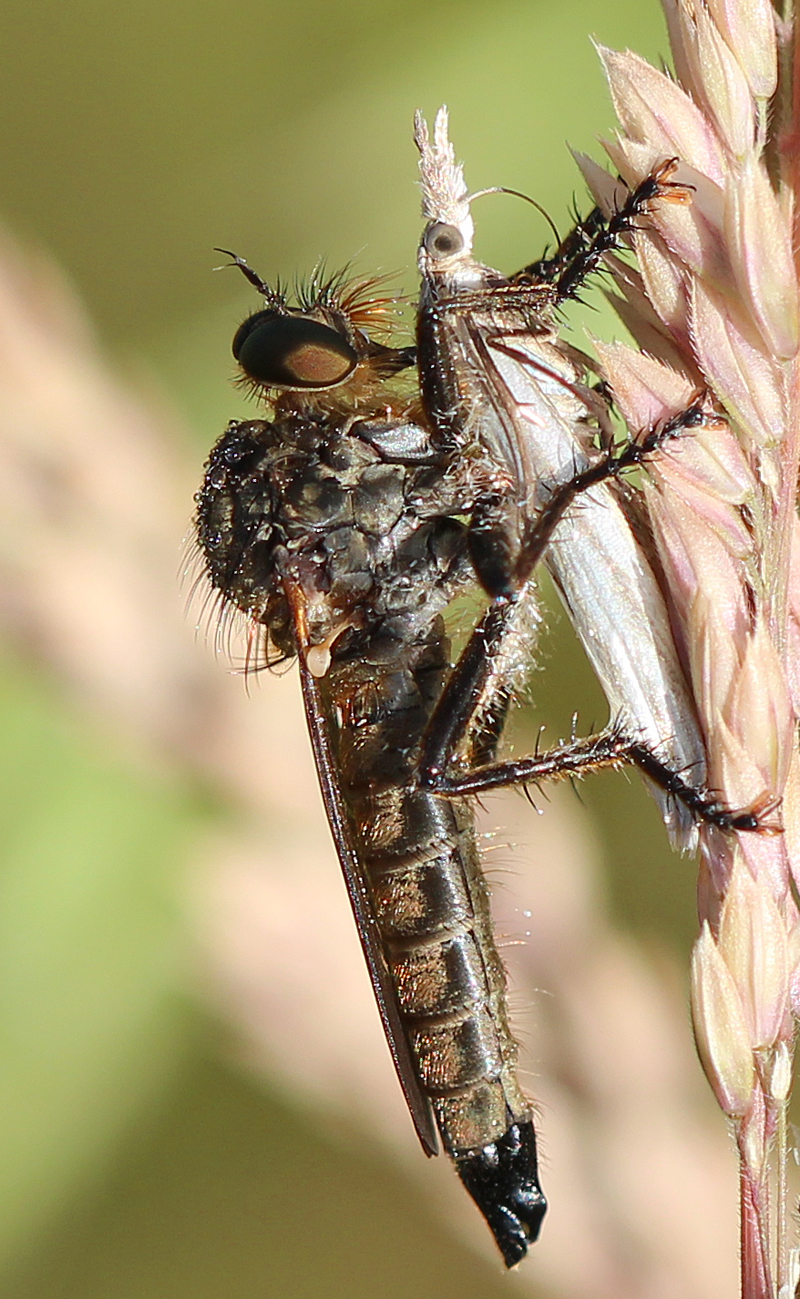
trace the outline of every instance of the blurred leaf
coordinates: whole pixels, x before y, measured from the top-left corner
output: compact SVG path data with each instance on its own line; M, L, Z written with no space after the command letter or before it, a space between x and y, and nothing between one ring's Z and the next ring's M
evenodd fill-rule
M0 854L0 1060L0 1257L16 1247L71 1192L75 1179L96 1164L128 1118L162 1086L182 1049L181 1025L170 992L181 961L171 880L185 850L187 801L180 790L132 769L104 752L68 714L53 692L6 658L0 678L0 714L5 742L0 757Z
M467 1254L432 1218L419 1189L386 1163L361 1135L342 1135L341 1144L331 1140L270 1094L226 1069L198 1057L188 1062L168 1103L157 1117L134 1132L118 1165L75 1207L11 1280L15 1299L209 1299L310 1299L379 1294L387 1299L403 1299L414 1294L446 1299L497 1299L508 1290L501 1270Z
M306 268L323 253L339 263L365 247L368 266L409 266L419 231L411 114L449 102L457 144L469 161L473 185L507 183L529 189L562 223L573 192L582 190L565 142L589 149L599 128L612 126L610 105L590 35L656 54L663 27L656 7L629 0L599 6L590 0L481 4L447 0L435 6L404 0L389 7L351 0L307 5L301 13L274 0L245 0L225 10L210 2L134 0L119 11L96 0L44 0L33 8L21 0L7 0L0 18L0 72L5 93L0 150L0 191L4 215L19 231L44 241L74 275L106 330L153 351L153 332L233 294L229 281L209 275L215 243L240 247L269 275ZM512 223L523 233L520 264L547 239L543 228L506 199L495 200L498 230Z

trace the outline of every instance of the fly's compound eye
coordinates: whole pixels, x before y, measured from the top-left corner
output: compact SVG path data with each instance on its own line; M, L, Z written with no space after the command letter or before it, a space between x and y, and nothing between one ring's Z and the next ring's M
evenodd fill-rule
M232 349L235 358L247 376L258 384L297 389L326 389L342 382L354 371L359 359L355 350L341 334L320 322L301 316L284 315L266 310L252 315L241 325L234 338Z
M431 225L425 232L424 241L426 251L433 256L444 258L460 253L464 247L464 240L459 230L455 227L446 223L438 222Z

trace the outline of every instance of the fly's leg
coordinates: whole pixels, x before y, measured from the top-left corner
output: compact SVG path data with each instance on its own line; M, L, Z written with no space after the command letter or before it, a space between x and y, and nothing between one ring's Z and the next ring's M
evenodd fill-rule
M625 735L619 727L559 746L543 754L501 763L492 762L509 703L508 640L518 634L517 622L524 613L526 590L537 565L566 511L584 491L645 462L662 445L685 430L705 425L718 418L699 401L555 488L550 499L527 534L514 569L506 574L503 587L488 590L494 599L476 627L450 675L422 740L417 777L419 786L449 796L473 795L506 785L581 775L605 767L632 763L701 820L727 832L775 830L765 819L775 806L764 802L750 809L735 810L726 806L712 791L690 784L637 738Z
M418 765L417 780L422 787L437 790L448 780L447 773L457 752L466 739L469 757L480 755L492 756L500 735L500 715L494 701L499 694L507 695L507 690L499 686L496 665L502 654L507 635L518 606L517 598L499 597L492 602L473 631L456 664L452 669L423 736ZM488 716L489 721L484 737L484 721Z
M435 792L453 796L475 795L510 785L537 784L544 780L570 779L609 767L618 768L624 765L635 765L655 783L688 808L698 821L713 825L727 833L740 832L774 833L779 829L766 819L775 809L774 803L765 801L745 810L732 810L709 790L691 785L646 746L632 741L614 727L603 732L557 746L540 755L487 765L459 776L438 778Z
M541 292L542 305L551 308L575 297L586 279L599 269L603 257L619 248L625 236L636 230L638 219L646 214L656 200L685 204L691 200L691 187L671 181L678 159L672 158L663 163L627 194L625 201L609 217L598 207L593 208L587 217L579 219L551 256L545 256L525 266L489 291L489 300L494 311L517 310L521 304L530 304L537 290ZM485 286L473 292L464 289L453 299L441 299L429 310L433 312L455 311L462 314L487 308L487 290ZM253 274L242 267L249 279ZM236 258L236 264L242 266L242 259Z
M468 731L470 719L483 710L489 710L493 718L492 725L503 727L496 706L486 701L488 682L497 677L495 661L500 657L510 623L524 597L524 591L566 510L586 491L633 468L640 466L663 445L686 430L716 422L717 417L698 400L675 416L625 444L620 451L611 450L594 464L553 489L549 500L527 532L515 565L511 570L498 561L491 566L499 576L495 585L486 582L482 566L476 566L476 574L493 601L475 630L451 675L433 717L446 712L453 720L451 735L441 726L443 751L451 756ZM480 751L482 741L473 741L474 752Z
M551 258L543 258L525 267L510 278L514 285L540 285L545 282L553 287L556 305L575 297L585 280L598 269L604 256L619 247L623 238L636 228L637 219L646 214L654 201L661 200L685 204L691 200L691 187L672 182L678 159L672 158L661 164L629 193L624 203L606 219L600 208L594 208L586 219L579 221Z

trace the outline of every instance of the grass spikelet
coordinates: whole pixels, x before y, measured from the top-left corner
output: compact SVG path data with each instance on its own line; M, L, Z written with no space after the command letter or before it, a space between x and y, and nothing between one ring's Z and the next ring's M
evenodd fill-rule
M676 75L670 78L630 52L601 51L621 127L606 151L629 188L675 158L674 180L693 195L687 204L657 200L631 238L639 270L609 258L616 293L610 297L643 353L619 344L599 348L603 368L632 431L674 415L693 384L717 419L675 444L653 466L645 491L676 629L706 741L709 785L732 807L775 805L784 833L724 836L709 827L701 830L700 935L692 961L693 1017L700 1058L719 1105L731 1121L740 1157L742 1295L747 1299L769 1299L790 1294L792 1258L786 1217L787 1099L789 1095L798 981L798 679L797 594L800 582L796 497L800 449L798 344L797 187L798 97L794 83L790 24L763 0L664 0ZM608 182L584 169L598 201L608 206Z

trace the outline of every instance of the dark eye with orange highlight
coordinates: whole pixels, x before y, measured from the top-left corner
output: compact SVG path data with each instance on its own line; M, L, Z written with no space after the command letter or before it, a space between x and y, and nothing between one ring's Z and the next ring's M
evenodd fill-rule
M325 389L341 383L354 371L359 359L355 350L341 334L318 321L298 315L278 314L271 309L253 314L241 325L234 338L232 347L233 355L248 378L258 384L295 389Z

